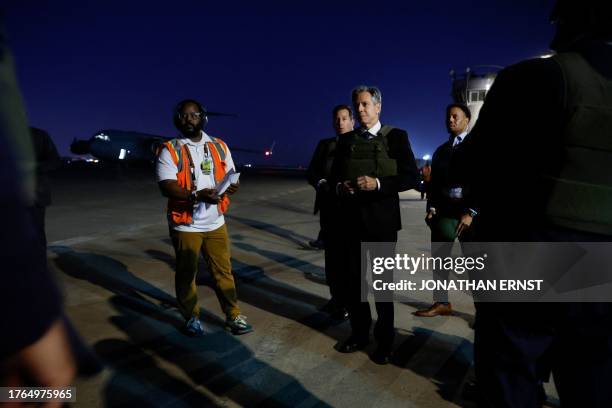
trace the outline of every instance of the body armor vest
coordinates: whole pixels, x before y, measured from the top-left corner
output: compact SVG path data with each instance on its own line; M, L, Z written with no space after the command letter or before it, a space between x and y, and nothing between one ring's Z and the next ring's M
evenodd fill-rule
M569 119L562 135L564 155L563 164L558 174L546 175L545 179L551 192L547 203L546 214L548 221L555 225L576 230L601 234L612 235L612 81L606 78L593 69L582 56L576 53L563 53L552 57L560 64L566 83L566 108L569 115Z
M353 180L359 176L384 177L393 176L397 175L397 163L395 159L389 157L388 153L387 134L394 128L384 125L378 135L367 140L357 132L341 137L337 145L335 158L338 162L338 176L340 180Z

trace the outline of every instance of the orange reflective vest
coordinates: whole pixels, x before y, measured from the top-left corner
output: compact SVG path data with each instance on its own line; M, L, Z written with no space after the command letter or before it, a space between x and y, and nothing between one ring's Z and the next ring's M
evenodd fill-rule
M189 191L194 191L197 189L195 176L195 167L190 153L186 144L181 144L178 139L172 139L162 144L158 152L158 156L165 147L170 153L174 163L177 167L177 182L180 187ZM168 198L167 215L174 225L191 225L193 222L193 211L194 205L191 200L183 200L172 198ZM211 138L212 141L206 143L213 160L214 178L217 184L225 177L227 164L226 160L228 149L226 144L218 138ZM223 195L217 206L219 214L223 214L227 211L230 201L228 195Z

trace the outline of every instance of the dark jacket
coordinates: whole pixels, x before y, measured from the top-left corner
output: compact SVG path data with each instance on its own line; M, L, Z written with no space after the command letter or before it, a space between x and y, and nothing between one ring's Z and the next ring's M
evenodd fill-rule
M345 221L357 226L370 234L383 234L397 231L402 228L398 193L417 187L419 179L418 171L406 131L395 128L387 134L388 153L389 157L397 160L397 175L379 178L381 189L376 191L358 192L352 196L339 198L340 208L339 214ZM343 182L336 177L338 164L335 159L332 168L332 190L338 182ZM340 144L349 138L339 140Z
M53 170L57 169L61 164L60 158L56 148L50 136L46 131L31 127L30 131L36 159L36 176L35 205L39 207L45 207L51 204L51 196L48 178L48 173Z
M466 181L462 179L462 173L455 168L461 164L455 159L463 148L463 142L453 148L453 137L437 148L432 157L431 168L431 178L428 189L427 211L432 207L436 209L436 215L454 218L458 218L467 211L464 200L451 199L448 191L452 188L461 187L465 195L468 191L468 187Z
M307 170L307 177L308 183L316 189L318 182L322 179L329 179L331 169L331 165L333 161L333 156L338 137L329 138L320 140L316 148ZM322 191L317 190L314 209L315 215L322 207L326 207L332 197L329 197L330 194Z

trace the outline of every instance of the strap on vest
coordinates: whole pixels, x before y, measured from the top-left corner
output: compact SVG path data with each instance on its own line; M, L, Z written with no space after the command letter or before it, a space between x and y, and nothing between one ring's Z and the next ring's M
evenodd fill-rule
M225 161L226 155L227 157L226 149L223 142L216 138L211 138L213 142L208 142L208 144L211 148L214 147L217 152L219 157L221 161Z
M609 137L609 130L612 125L612 81L606 79L592 67L588 63L580 54L570 52L556 55L552 58L559 64L563 73L566 92L565 108L568 118L561 141L564 152L564 163L557 173L544 175L545 186L550 192L546 210L547 219L554 224L567 228L608 235L612 234L612 213L608 210L612 204L612 179L608 176L612 170L612 143Z
M378 135L380 135L384 137L386 140L387 135L395 128L389 125L383 125L381 129L378 133Z

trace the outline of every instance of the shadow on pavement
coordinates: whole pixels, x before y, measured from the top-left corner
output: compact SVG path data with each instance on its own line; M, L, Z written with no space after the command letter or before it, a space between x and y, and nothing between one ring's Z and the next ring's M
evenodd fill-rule
M312 250L312 249L307 242L313 238L298 234L291 230L279 227L275 225L247 218L230 215L225 215L227 219L236 221L256 229L264 231L276 235L297 245L302 249Z
M464 401L461 393L464 384L471 371L473 356L473 346L471 342L461 337L446 334L423 328L415 328L412 333L408 335L398 333L396 341L399 345L395 350L392 363L397 366L407 369L418 375L428 379L438 387L438 393L444 400L457 403L461 400L461 407L469 407L472 401ZM453 349L452 353L439 367L440 361L432 361L430 365L418 358L413 358L419 353L425 352L430 355L441 354L446 354L450 344Z
M235 337L224 330L222 321L208 313L202 314L207 332L205 337L196 339L185 336L176 328L182 326L182 319L175 310L170 310L154 303L140 294L144 294L165 302L173 298L129 272L123 264L108 257L89 253L80 253L65 247L51 247L58 256L55 262L57 268L72 277L88 281L104 288L115 294L109 301L120 314L110 318L111 322L128 336L129 341L118 339L102 339L93 346L105 363L113 369L113 374L105 387L105 399L107 406L156 406L172 404L172 406L215 406L215 402L196 388L203 386L221 399L230 399L243 406L251 406L263 403L267 406L285 407L304 404L308 406L328 406L308 391L294 378L255 358L252 352ZM163 369L153 356L159 357L184 372L193 384L180 379Z

